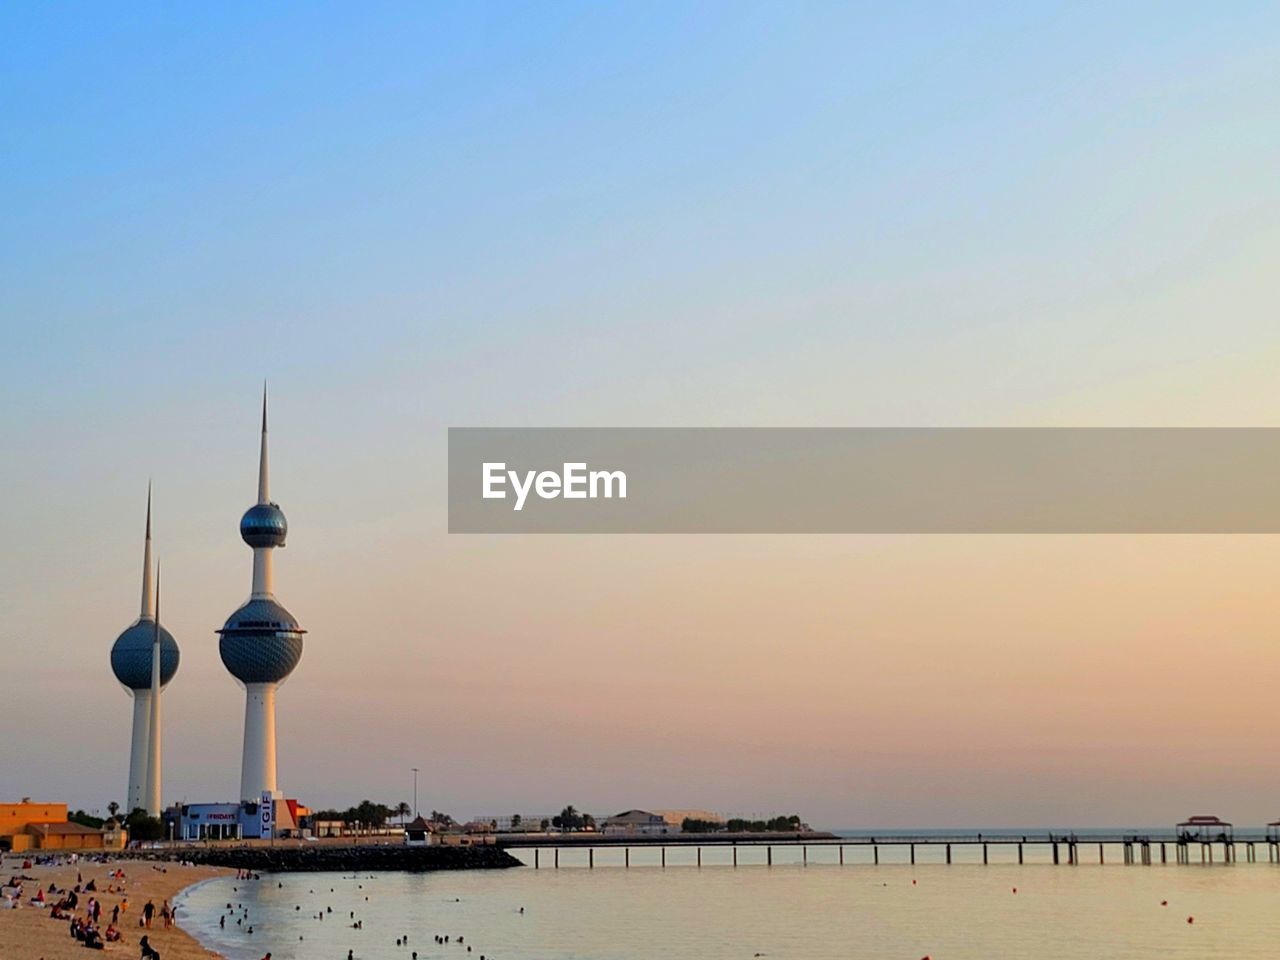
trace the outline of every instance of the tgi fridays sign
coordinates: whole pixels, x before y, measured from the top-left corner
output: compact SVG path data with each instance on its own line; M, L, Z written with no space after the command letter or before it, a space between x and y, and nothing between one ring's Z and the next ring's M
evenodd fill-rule
M260 823L261 829L260 836L266 838L273 837L274 815L274 799L271 793L264 791L261 796L260 811Z

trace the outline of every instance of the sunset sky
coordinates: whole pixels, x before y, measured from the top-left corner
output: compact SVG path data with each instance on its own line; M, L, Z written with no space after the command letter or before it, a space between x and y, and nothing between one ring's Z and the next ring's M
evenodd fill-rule
M276 556L276 593L309 631L302 663L278 695L281 788L315 807L408 799L419 766L421 805L457 815L641 807L801 813L817 826L1164 824L1201 812L1255 824L1280 817L1280 761L1272 744L1280 679L1280 542L1275 537L935 536L447 536L446 428L456 426L1280 426L1280 17L1272 4L830 5L363 4L319 11L304 5L52 6L17 3L0 10L5 121L0 139L0 658L6 734L0 747L0 800L28 795L93 808L124 797L131 706L107 664L111 642L137 615L146 483L154 481L156 550L163 566L163 619L182 647L182 665L165 698L165 802L235 799L245 698L218 658L216 630L249 593L251 558L236 523L255 498L259 389L271 380L272 494L290 519L288 547Z

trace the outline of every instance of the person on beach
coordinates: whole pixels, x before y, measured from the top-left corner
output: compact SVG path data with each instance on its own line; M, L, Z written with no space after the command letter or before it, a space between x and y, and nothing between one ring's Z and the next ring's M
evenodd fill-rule
M149 900L143 907L143 922L146 929L151 929L152 923L156 908L153 902Z

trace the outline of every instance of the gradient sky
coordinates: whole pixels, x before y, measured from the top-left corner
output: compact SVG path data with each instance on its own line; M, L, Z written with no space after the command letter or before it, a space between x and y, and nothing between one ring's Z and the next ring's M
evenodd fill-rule
M251 563L236 523L254 497L258 390L272 380L272 492L290 518L289 547L277 556L277 594L310 631L302 664L279 696L281 787L315 806L409 798L412 766L422 766L421 803L460 815L641 806L801 812L817 825L1156 824L1210 811L1247 824L1280 817L1274 693L1280 680L1280 544L1272 537L450 537L445 534L445 429L451 425L1198 425L1280 426L1280 16L1272 4L663 4L55 5L12 2L0 11L0 661L7 733L0 748L0 797L31 795L97 808L124 795L131 704L108 670L109 645L137 614L145 485L153 477L165 620L183 647L182 667L166 698L165 801L229 799L237 794L244 695L220 664L214 631L248 593Z

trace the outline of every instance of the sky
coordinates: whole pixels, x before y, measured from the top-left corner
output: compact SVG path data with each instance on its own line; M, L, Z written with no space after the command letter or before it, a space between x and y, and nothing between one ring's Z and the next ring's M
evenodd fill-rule
M146 484L154 481L156 549L163 565L163 618L182 648L182 665L165 698L165 802L235 799L244 695L219 662L215 630L248 595L251 561L236 524L255 496L259 390L271 381L272 494L290 519L289 546L276 557L276 594L309 631L302 663L278 695L280 787L316 807L408 799L420 766L420 805L460 816L641 807L799 813L818 826L1158 825L1205 812L1252 824L1278 818L1274 691L1280 678L1279 544L1270 536L448 536L445 527L446 429L451 426L1279 426L1280 13L1265 3L881 4L37 4L18 1L0 11L0 663L8 734L0 748L0 797L36 796L99 809L125 793L131 704L107 665L111 642L137 615Z

